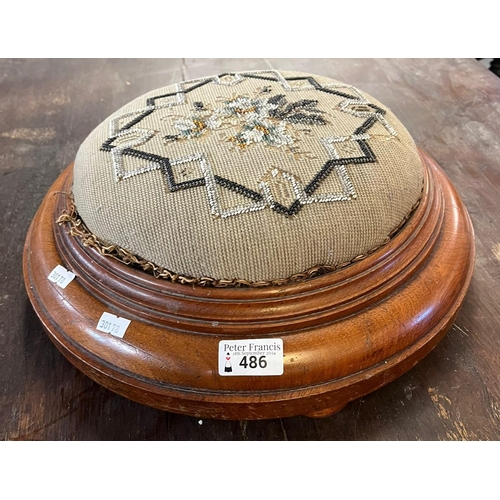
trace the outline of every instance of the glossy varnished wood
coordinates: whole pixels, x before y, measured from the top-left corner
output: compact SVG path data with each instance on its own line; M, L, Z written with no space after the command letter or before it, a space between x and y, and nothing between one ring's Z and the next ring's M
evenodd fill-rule
M420 204L402 230L386 245L368 257L338 271L300 283L257 289L239 288L223 289L185 285L162 281L101 254L94 248L87 247L54 222L68 206L72 180L72 166L68 167L48 193L30 229L25 248L25 279L30 298L51 339L66 357L91 378L111 389L136 401L162 409L208 418L254 419L301 415L324 416L339 410L348 402L386 384L406 371L433 348L452 323L470 281L474 256L473 231L467 212L446 176L430 158L422 154L426 177ZM280 376L254 377L222 377L218 375L217 356L219 341L226 339L260 338L277 335L284 341L284 374ZM123 340L95 330L103 311L110 311L133 320ZM45 278L59 262L77 274L77 279L63 291Z
M500 336L496 335L500 325L500 260L499 135L500 80L474 60L299 59L75 60L0 60L0 251L2 258L0 289L0 439L99 440L284 440L491 440L500 438ZM28 228L46 193L67 164L73 160L79 146L95 126L121 106L147 91L178 81L232 70L264 68L308 71L336 78L365 90L391 108L421 146L436 160L456 187L470 214L475 232L477 256L471 285L453 325L434 350L412 369L388 385L350 403L343 410L330 417L319 419L296 417L258 421L227 421L196 418L149 408L107 390L68 363L49 340L28 299L23 282L21 260Z

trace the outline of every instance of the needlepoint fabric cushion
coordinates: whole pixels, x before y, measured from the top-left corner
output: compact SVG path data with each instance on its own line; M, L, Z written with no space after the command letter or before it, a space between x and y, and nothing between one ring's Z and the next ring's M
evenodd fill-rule
M77 212L90 231L105 244L113 244L174 273L195 278L209 277L218 280L246 280L253 282L285 279L317 266L336 266L378 247L403 222L421 196L424 170L413 139L391 111L372 97L349 85L318 75L267 70L220 75L178 83L151 92L132 101L100 124L81 145L74 164L73 196Z

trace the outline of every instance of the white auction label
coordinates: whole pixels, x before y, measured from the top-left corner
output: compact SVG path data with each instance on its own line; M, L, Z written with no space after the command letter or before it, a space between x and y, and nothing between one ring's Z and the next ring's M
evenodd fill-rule
M220 341L219 346L218 361L219 375L226 376L252 376L283 375L283 343L282 339L251 339L249 340L228 340Z
M57 265L48 276L48 280L54 283L63 289L75 278L75 274L69 271L62 266L61 265Z
M104 312L100 318L97 325L97 330L107 333L122 339L131 321L127 319L119 317L113 314L106 312Z

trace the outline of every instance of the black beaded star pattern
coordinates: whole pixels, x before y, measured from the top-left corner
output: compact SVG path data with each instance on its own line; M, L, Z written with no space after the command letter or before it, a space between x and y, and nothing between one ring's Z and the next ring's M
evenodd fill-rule
M362 154L356 157L329 159L304 188L305 193L310 196L317 190L322 183L338 165L376 163L376 156L364 138L356 138L352 141L357 143ZM323 123L324 119L318 109L313 112L314 101L302 100L289 105L283 95L278 95L270 99L275 99L279 107L274 111L276 117L290 122L307 120L311 123ZM169 189L174 192L183 189L188 189L206 185L204 177L182 182L176 182L169 158L131 148L126 148L122 150L122 155L135 157L159 164L161 169L165 176ZM148 98L146 102L148 109L118 129L118 134L106 140L99 149L109 152L116 147L113 143L118 137L119 133L130 129L155 111L154 105L158 100L183 94L185 95L213 81L213 76L195 84L185 89ZM255 201L262 201L262 194L229 179L216 175L214 179L217 185ZM318 91L352 100L358 100L357 96L320 85L312 76L297 76L295 77L282 77L287 81L306 81ZM274 211L288 217L297 214L303 205L296 199L288 208L275 201L271 206ZM363 124L354 131L353 136L362 136L377 122L377 118L372 115L367 117ZM247 73L240 73L242 77L267 81L280 82L276 76ZM372 103L364 104L380 115L385 115L386 111ZM194 103L195 109L202 109L204 104L198 101ZM218 79L228 76L234 76L233 72L218 75ZM166 136L165 140L175 140L177 136Z

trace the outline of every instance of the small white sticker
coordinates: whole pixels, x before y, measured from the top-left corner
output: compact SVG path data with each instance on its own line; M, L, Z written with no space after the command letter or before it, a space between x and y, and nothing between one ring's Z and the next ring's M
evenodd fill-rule
M107 333L122 339L131 321L127 319L119 317L113 314L106 312L104 312L98 321L97 330Z
M248 340L228 340L220 341L219 346L218 361L219 375L224 376L252 376L283 375L283 343L282 339L250 339Z
M53 282L61 288L65 289L68 284L77 276L60 265L57 265L48 276L49 281Z

